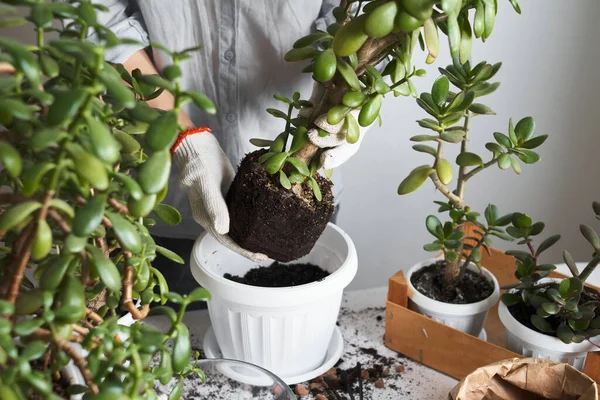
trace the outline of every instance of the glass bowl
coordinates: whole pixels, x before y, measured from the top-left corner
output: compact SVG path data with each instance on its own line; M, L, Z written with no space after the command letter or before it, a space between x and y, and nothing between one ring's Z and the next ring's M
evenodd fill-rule
M220 359L203 359L198 362L197 367L203 371L206 378L204 383L199 379L195 379L193 384L187 380L183 390L188 393L188 398L201 399L230 399L249 400L253 399L296 400L297 398L289 387L281 379L265 369L252 364L236 360Z

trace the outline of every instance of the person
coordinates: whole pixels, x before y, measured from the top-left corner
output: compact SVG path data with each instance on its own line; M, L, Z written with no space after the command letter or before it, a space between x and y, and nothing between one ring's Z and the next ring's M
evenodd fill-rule
M328 25L335 22L331 12L338 2L331 0L180 0L176 1L154 0L95 0L91 2L106 6L108 11L98 13L98 21L119 37L136 40L140 45L123 45L110 49L106 54L107 62L122 63L129 72L137 68L144 74L155 74L171 63L167 54L149 45L154 41L176 51L201 45L202 49L181 65L183 90L198 90L216 102L217 115L207 115L188 103L178 119L183 131L172 150L174 165L165 202L180 210L183 220L177 227L169 227L159 221L151 232L157 244L175 251L188 263L194 241L204 229L216 237L221 243L244 256L257 261L266 258L241 248L228 236L229 216L224 197L234 175L234 167L245 154L255 150L248 140L253 137L273 138L283 130L282 120L274 118L264 110L269 107L282 107L272 96L278 93L289 97L297 90L305 96L312 91L313 81L310 74L302 73L303 63L284 62L284 55L297 39L317 30L325 31ZM198 286L188 269L159 256L154 264L164 275L172 290L185 294ZM357 151L359 143L351 145L333 135L328 140L312 134L310 139L321 147L331 148L324 156L336 167ZM173 96L166 92L147 103L163 110L173 108ZM339 178L334 176L334 196L339 201L342 187ZM341 128L322 125L332 133L338 133ZM95 41L93 31L88 38Z

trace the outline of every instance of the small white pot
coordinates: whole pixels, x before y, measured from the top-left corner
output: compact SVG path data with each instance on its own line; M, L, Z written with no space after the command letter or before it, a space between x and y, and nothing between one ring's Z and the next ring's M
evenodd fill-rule
M330 223L316 243L310 254L293 263L314 263L331 274L320 281L293 287L269 288L245 285L223 278L224 273L242 276L257 264L224 247L210 235L204 234L197 239L192 252L191 267L193 275L200 285L208 290L212 297L208 304L210 318L223 358L241 360L260 366L279 376L296 376L313 370L322 364L336 324L344 288L351 282L357 272L357 256L353 242L341 229ZM273 261L269 260L260 265L267 266Z
M406 275L406 279L410 289L409 298L409 309L413 310L448 326L474 336L479 336L482 330L489 310L498 302L500 295L500 291L498 282L491 272L484 268L482 268L483 273L487 280L493 283L494 287L493 293L487 298L476 303L464 304L454 304L442 302L432 299L422 294L412 285L411 280L412 274L424 267L440 261L439 259L430 259L418 263L411 267ZM477 266L471 263L467 268L472 271L479 272Z
M566 363L582 371L588 352L600 350L588 342L566 344L556 337L540 333L527 327L514 318L504 303L500 302L498 311L499 317L506 329L507 334L506 339L506 346L509 350L527 357L540 358L548 359L560 363Z

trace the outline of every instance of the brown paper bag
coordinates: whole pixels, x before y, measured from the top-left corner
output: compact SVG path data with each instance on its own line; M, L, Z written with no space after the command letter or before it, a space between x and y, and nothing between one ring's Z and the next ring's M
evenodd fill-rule
M449 400L542 400L546 399L557 400L599 400L597 385L592 379L576 369L566 364L560 364L548 360L527 358L523 359L514 358L479 368L466 377L453 388L448 397Z

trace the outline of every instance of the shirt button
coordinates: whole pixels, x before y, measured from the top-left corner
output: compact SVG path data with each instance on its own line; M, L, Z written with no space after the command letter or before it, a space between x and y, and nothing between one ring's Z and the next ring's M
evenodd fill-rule
M224 58L228 61L232 60L234 57L234 52L230 50L229 50L224 53Z
M231 123L232 121L233 123L236 119L236 115L232 113L228 113L226 116L226 120Z

